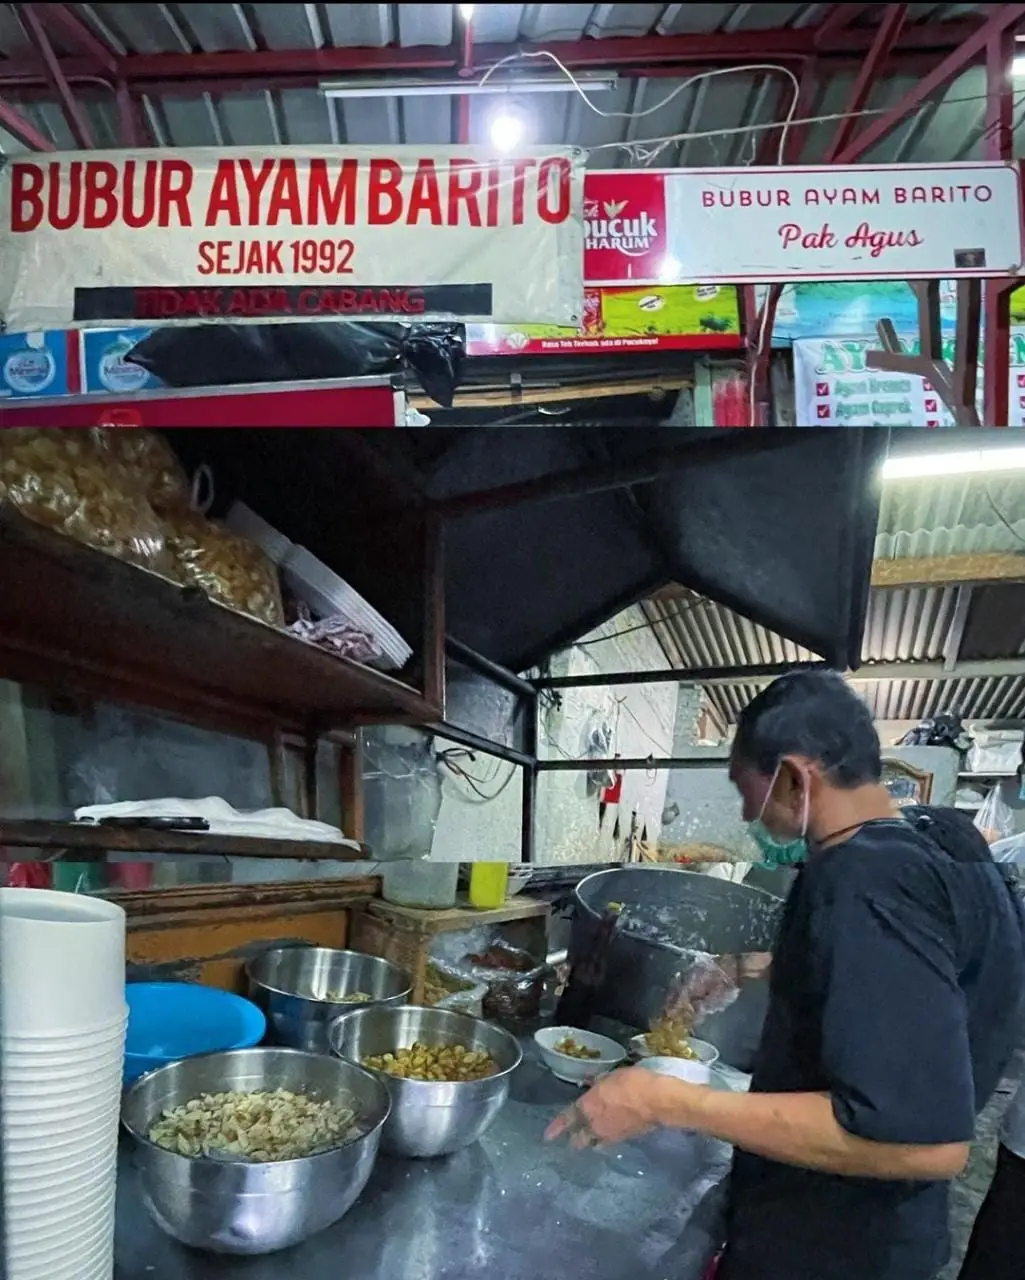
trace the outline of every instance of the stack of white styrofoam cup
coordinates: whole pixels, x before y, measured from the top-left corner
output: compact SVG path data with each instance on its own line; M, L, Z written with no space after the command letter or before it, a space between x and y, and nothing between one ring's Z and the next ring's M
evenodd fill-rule
M0 888L0 1125L7 1280L112 1280L118 1128L127 1010L125 1002L125 913L119 906L83 896L44 890Z

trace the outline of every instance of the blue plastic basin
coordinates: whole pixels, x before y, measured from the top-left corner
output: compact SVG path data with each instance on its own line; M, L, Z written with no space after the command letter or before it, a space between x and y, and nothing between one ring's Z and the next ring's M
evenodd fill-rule
M218 989L184 982L139 983L126 985L126 1001L129 1009L124 1072L126 1085L149 1071L184 1058L206 1053L253 1047L261 1041L266 1031L266 1020L261 1010L249 1000Z

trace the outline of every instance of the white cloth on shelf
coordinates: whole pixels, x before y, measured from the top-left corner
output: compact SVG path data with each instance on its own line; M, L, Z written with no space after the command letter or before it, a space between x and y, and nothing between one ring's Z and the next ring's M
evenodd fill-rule
M301 818L286 808L276 808L245 812L237 810L221 797L207 797L199 799L163 798L141 801L131 801L85 806L75 810L75 821L94 822L114 817L202 817L209 822L209 831L200 834L331 843L359 849L359 843L346 838L339 829L323 822Z

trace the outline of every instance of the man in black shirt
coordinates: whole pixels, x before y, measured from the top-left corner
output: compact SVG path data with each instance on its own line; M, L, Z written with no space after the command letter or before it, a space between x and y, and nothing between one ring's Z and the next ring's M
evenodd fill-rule
M966 858L952 857L926 822L909 823L896 812L881 779L880 746L868 709L836 673L806 670L781 678L755 698L739 719L730 774L743 798L745 819L768 862L802 865L786 906L772 964L770 1002L750 1094L731 1094L628 1068L603 1079L550 1128L549 1136L572 1130L578 1143L619 1141L660 1126L699 1130L737 1147L730 1188L727 1243L717 1280L930 1280L948 1258L947 1183L964 1167L976 1120L1014 1052L1025 977L1025 934L1018 904L982 841Z

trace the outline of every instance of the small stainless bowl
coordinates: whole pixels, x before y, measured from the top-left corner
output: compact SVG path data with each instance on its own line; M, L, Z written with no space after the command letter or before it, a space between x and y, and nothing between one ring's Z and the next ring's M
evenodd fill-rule
M384 959L352 951L303 946L268 949L251 958L245 966L250 998L267 1016L269 1037L277 1044L310 1052L328 1053L327 1024L348 1008L362 1008L363 1004L351 1005L332 997L358 992L369 994L373 1004L402 1005L410 998L411 980L406 972Z
M183 1060L145 1074L125 1093L121 1123L132 1137L145 1205L162 1230L186 1245L216 1253L247 1255L270 1253L297 1244L341 1219L362 1192L376 1161L382 1129L390 1110L389 1093L375 1074L333 1057L285 1049L257 1048L204 1055ZM344 1145L310 1156L286 1161L261 1163L183 1156L151 1143L147 1133L162 1113L207 1092L275 1090L279 1087L356 1109L359 1136Z
M391 1092L392 1108L382 1134L382 1150L394 1156L428 1158L450 1154L481 1139L507 1099L512 1074L523 1058L517 1039L501 1028L460 1012L415 1006L388 1007L377 1005L342 1015L330 1025L328 1034L332 1052L359 1066L365 1058L410 1047L418 1041L434 1047L460 1044L471 1050L487 1052L500 1068L495 1075L471 1082L434 1082L403 1079L375 1072Z

